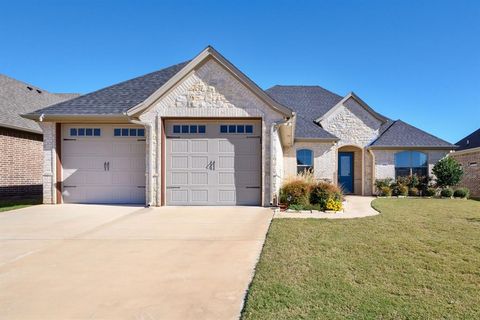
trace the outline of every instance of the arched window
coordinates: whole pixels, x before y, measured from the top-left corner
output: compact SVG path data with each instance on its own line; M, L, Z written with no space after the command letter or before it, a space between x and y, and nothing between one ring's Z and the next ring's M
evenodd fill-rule
M313 151L308 149L299 149L301 150L297 150L296 154L297 162L297 173L301 173L307 171L313 171Z
M421 152L415 151L403 151L395 154L395 177L410 176L415 174L418 176L428 176L428 159L426 154Z

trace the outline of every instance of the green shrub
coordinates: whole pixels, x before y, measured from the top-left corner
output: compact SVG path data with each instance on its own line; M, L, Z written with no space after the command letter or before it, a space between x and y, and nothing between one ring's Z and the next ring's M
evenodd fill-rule
M314 185L313 185L310 191L310 196L309 200L312 205L317 205L322 209L320 210L325 210L329 199L332 199L341 203L342 199L342 193L340 189L336 186L332 184L325 182L318 182Z
M291 204L288 208L289 210L300 211L305 209L304 206L297 204Z
M375 184L375 185L378 191L379 190L384 187L390 187L393 181L393 179L389 178L385 178L387 179L376 179Z
M288 182L283 185L280 191L280 199L281 203L285 203L289 207L292 205L296 205L305 206L309 204L309 200L310 186L306 181L297 179L299 180L293 180Z
M383 186L379 188L379 195L382 196L386 196L388 197L392 195L392 188L391 190L390 186Z
M469 189L467 188L459 188L454 191L453 196L457 198L468 198L470 193Z
M416 187L413 187L409 188L408 192L409 196L417 196L419 195L419 191Z
M432 197L436 195L437 191L437 189L432 187L429 187L425 190L424 195L428 197Z
M445 198L451 198L453 194L453 190L450 188L444 188L443 190L442 188L440 195Z
M408 194L408 187L405 185L398 185L397 190L397 195L400 196L407 196Z
M436 177L436 181L438 186L442 188L449 187L453 186L459 183L463 174L463 170L458 162L454 158L447 156L436 163L432 170L432 171Z

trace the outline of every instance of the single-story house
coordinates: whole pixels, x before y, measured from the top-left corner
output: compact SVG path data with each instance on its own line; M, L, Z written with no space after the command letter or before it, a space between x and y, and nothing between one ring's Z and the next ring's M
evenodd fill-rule
M0 199L23 198L41 198L43 182L43 152L42 131L39 125L34 121L23 118L19 115L29 112L76 97L76 94L67 94L51 93L32 85L16 80L0 73Z
M177 205L275 205L284 178L305 170L312 170L317 178L341 184L346 193L364 195L373 194L375 179L411 174L429 174L434 164L456 147L400 120L394 121L376 112L354 93L341 96L317 86L277 86L263 90L214 49L208 47L191 60L130 80L24 115L28 119L37 120L44 132L44 203L74 202L79 203L145 203L152 206Z
M480 129L478 129L456 143L459 147L454 153L449 154L461 164L464 172L462 179L458 185L462 187L467 187L470 191L471 196L476 197L480 197Z

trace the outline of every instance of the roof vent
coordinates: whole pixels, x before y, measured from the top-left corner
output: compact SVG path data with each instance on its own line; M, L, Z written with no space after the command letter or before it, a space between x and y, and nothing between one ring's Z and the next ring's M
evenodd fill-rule
M470 142L467 138L466 143L467 147L470 143Z
M42 91L38 89L36 89L36 92L40 94L42 93Z
M31 91L33 90L33 88L29 86L27 86L27 89Z

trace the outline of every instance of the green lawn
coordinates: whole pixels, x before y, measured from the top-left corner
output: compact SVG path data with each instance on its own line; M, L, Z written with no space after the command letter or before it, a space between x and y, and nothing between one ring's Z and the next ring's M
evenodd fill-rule
M0 212L8 211L22 208L34 205L39 204L41 203L41 199L25 199L23 200L0 200Z
M373 217L351 220L277 219L273 221L242 315L243 319L464 319L480 319L480 202L469 200L415 199L376 199L372 205L383 214Z

